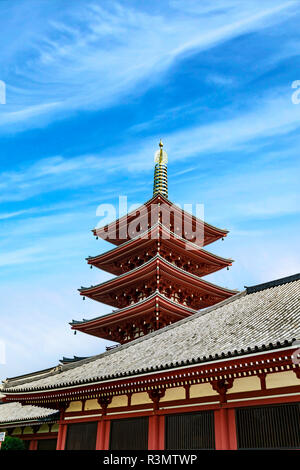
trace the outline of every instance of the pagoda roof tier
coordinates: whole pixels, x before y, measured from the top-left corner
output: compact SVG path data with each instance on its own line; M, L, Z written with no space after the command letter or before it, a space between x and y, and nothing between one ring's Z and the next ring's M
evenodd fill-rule
M143 335L179 320L187 317L196 313L197 311L172 300L167 298L157 291L147 298L134 304L102 316L97 317L89 320L75 321L73 320L70 324L73 330L77 330L91 335L109 340L123 343L127 341L123 338L121 332L131 332L133 337L127 338L128 340Z
M143 205L131 212L103 227L92 229L94 235L106 240L116 245L120 245L132 238L136 238L137 232L143 233L150 227L156 224L160 218L159 213L161 213L162 224L166 226L173 232L179 234L184 238L188 240L193 241L200 246L204 246L228 235L228 230L218 228L211 225L178 207L161 194L157 194ZM197 237L192 238L192 234L187 232L185 224L190 229L198 233ZM200 236L203 230L203 237ZM136 219L137 224L133 223Z
M119 275L132 269L151 259L159 252L161 256L181 267L199 276L210 274L224 268L232 265L233 260L220 257L207 251L175 234L161 224L157 223L142 234L125 242L117 247L109 251L97 256L87 258L87 263L112 274Z
M183 303L185 302L187 306L197 309L212 305L237 293L237 291L230 290L205 281L199 277L180 268L167 261L159 255L155 255L151 260L136 268L115 278L95 286L87 287L83 287L79 290L81 295L91 298L100 302L121 308L126 306L150 295L157 289L168 297L178 298Z

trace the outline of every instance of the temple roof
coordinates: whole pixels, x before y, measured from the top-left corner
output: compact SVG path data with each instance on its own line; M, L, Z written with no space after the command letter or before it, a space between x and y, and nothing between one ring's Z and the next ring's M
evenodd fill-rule
M73 320L70 323L70 325L74 325L85 324L99 320L109 318L114 315L133 310L138 306L143 308L145 304L152 300L156 301L156 298L162 299L173 307L182 309L190 314L194 314L198 312L193 309L167 298L162 294L158 291L157 291L145 299L137 303L133 304L121 309L117 309L107 314L95 317L91 319L82 319L81 321ZM66 359L68 358L63 358Z
M211 243L223 237L227 236L229 230L218 228L198 218L177 206L161 194L157 194L138 208L118 219L102 227L97 227L92 230L93 234L102 238L114 244L118 245L122 244L126 240L130 239L130 234L124 238L123 234L119 236L119 228L122 234L121 227L128 227L131 222L138 218L148 217L151 205L164 204L172 211L181 216L181 220L192 221L193 224L203 225L204 229L204 245ZM146 228L148 228L148 224L146 224Z
M81 321L73 320L70 324L72 329L81 331L93 335L113 341L115 341L115 339L109 336L109 332L106 332L102 329L106 327L120 326L123 322L127 322L130 318L133 322L140 317L147 318L148 313L154 314L156 305L160 311L166 313L173 321L177 321L188 316L195 314L197 311L170 299L161 294L158 290L151 295L145 299L121 309L117 309L110 313L87 320L86 318ZM61 362L66 363L67 360Z
M63 365L49 373L42 374L39 379L34 377L22 380L8 380L3 390L5 394L35 391L40 391L98 382L111 379L117 376L132 376L149 371L167 369L181 365L215 361L237 355L254 354L261 350L274 349L291 346L294 340L300 338L300 273L288 280L282 279L278 285L273 281L257 292L249 293L244 291L226 300L166 327L99 355L77 362Z
M19 425L24 422L42 422L57 421L59 418L59 413L50 409L29 405L22 406L19 402L13 402L11 403L0 403L0 425L4 426L5 424L11 425L13 422Z
M96 266L106 271L116 274L121 270L117 270L114 266L114 262L119 259L124 259L124 256L129 257L143 250L159 240L162 243L170 244L186 253L188 253L190 257L200 262L200 261L216 265L218 267L215 270L232 265L233 259L225 258L209 252L189 241L172 232L160 223L156 223L146 231L134 238L127 240L123 243L112 249L96 256L90 256L86 259L89 264Z
M178 279L184 286L184 283L191 285L195 288L199 289L204 292L211 293L222 298L226 298L235 294L237 291L222 287L209 282L201 278L178 267L164 259L159 255L157 255L142 265L116 277L100 284L87 287L81 287L79 290L81 295L86 296L110 305L114 305L113 301L107 301L105 297L106 294L113 291L117 288L119 289L131 284L136 284L137 280L146 278L156 272L158 262L159 262L160 272L169 273L173 280Z

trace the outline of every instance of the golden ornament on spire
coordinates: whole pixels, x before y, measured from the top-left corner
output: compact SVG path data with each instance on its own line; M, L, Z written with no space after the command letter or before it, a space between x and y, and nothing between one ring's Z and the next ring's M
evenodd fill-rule
M160 139L159 145L160 149L155 152L154 159L155 166L154 177L153 195L160 194L168 198L168 188L167 169L168 157L167 153L163 149L163 143Z

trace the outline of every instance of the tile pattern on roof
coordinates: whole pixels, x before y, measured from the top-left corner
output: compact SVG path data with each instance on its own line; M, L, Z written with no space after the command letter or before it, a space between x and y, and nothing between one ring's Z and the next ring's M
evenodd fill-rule
M97 380L101 377L169 364L206 356L225 353L271 343L290 341L294 338L300 338L300 279L247 295L245 291L188 318L105 353L76 363L60 366L60 372L54 372L37 380L33 379L25 383L17 382L6 383L7 391L42 389L86 381Z
M55 417L57 416L57 412L52 409L49 409L36 406L27 405L23 406L17 402L7 403L0 404L0 424L15 422L19 422L31 420L37 420L42 418Z
M300 273L298 273L291 276L286 277L275 280L260 284L252 286L246 287L246 291L248 295L252 293L261 291L271 287L274 287L298 280L300 279Z

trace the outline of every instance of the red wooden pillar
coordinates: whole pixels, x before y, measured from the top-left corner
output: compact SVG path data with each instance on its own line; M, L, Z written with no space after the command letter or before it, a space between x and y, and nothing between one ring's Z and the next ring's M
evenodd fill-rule
M29 446L29 450L37 450L38 442L36 439L32 439L34 440L31 440Z
M237 448L236 430L235 421L235 409L219 408L221 409L215 411L215 438L216 450L236 450Z
M65 449L66 437L67 429L67 425L60 422L59 427L57 439L57 445L56 450L63 450Z
M111 421L102 419L98 422L97 431L96 446L96 450L108 450L109 448L109 440L110 426L110 422Z
M227 409L228 415L227 414L228 420L228 426L229 440L229 444L230 450L237 450L237 439L236 426L235 413L235 409L231 408L232 409Z
M103 450L104 442L104 422L105 421L101 420L99 422L98 420L97 429L96 446L96 450Z
M104 433L103 446L103 450L109 450L110 438L110 427L111 421L109 420L104 420Z
M65 410L67 406L67 403L62 403L59 408L60 412L60 416L59 427L57 438L57 443L56 450L64 450L65 448L66 439L67 431L67 424L65 424L64 420Z
M148 450L164 450L165 445L164 442L164 437L165 417L162 415L158 415L154 415L149 417L148 440Z

